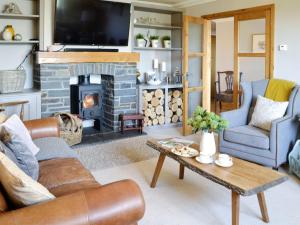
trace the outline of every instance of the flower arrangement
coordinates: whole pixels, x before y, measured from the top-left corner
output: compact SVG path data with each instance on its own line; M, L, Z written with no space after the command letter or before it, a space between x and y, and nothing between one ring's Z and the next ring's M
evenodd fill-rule
M218 133L224 129L228 127L228 121L224 119L212 112L208 112L203 108L199 106L197 106L194 112L192 117L188 120L188 125L192 126L193 130L195 133L201 130L202 131L210 133L214 132Z

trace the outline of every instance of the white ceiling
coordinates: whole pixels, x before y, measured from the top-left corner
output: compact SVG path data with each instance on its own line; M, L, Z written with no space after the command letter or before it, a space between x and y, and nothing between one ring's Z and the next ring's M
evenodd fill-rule
M160 5L165 6L177 8L183 8L206 3L215 1L217 0L184 0L186 1L178 0L137 0L133 2L136 2L150 4Z

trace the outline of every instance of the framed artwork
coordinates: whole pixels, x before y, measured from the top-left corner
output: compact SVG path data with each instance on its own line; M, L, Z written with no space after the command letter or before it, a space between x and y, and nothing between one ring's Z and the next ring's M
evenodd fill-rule
M255 53L265 53L265 34L253 34L252 39L252 52Z

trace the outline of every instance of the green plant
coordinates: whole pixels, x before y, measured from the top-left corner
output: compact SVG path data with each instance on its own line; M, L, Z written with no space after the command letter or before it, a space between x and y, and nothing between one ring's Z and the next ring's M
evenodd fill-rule
M150 40L159 40L159 36L157 35L152 35L154 36L150 36Z
M162 41L170 41L171 39L171 37L169 36L163 36L162 39Z
M144 39L144 35L140 33L139 32L136 36L136 39Z
M211 133L212 132L216 132L218 133L224 129L228 126L228 121L224 119L212 112L208 112L203 108L199 106L197 106L194 112L192 117L188 120L188 125L192 126L193 130L195 133L201 130L207 132Z

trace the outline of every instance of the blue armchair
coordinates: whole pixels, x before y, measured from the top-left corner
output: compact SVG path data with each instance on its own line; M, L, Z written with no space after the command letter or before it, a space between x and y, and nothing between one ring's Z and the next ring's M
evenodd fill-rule
M268 84L268 80L259 80L261 81L247 82L240 83L243 91L243 103L239 109L222 113L221 116L229 121L229 127L219 134L219 138L220 152L229 154L235 157L258 163L259 164L276 168L287 161L289 151L290 151L295 143L297 136L298 123L296 115L300 113L300 86L296 86L293 90L289 98L289 104L285 117L272 121L272 124L270 132L249 125L256 101L258 95L264 96Z

